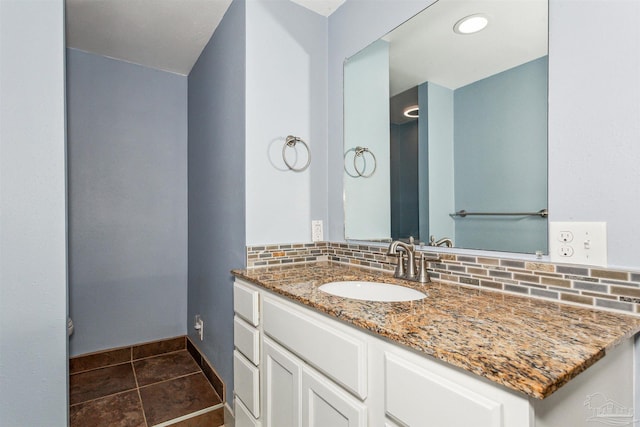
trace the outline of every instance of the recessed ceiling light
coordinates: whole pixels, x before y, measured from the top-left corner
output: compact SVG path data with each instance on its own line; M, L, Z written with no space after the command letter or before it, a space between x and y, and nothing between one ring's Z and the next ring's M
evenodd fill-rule
M415 105L405 108L403 114L405 117L412 118L418 118L419 116L419 105Z
M455 33L466 35L475 33L480 31L484 29L488 24L488 19L486 15L482 14L474 14L465 17L456 22L453 29Z

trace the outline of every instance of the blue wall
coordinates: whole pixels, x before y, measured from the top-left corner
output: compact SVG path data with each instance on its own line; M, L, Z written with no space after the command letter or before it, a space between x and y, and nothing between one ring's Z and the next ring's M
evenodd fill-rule
M456 244L454 220L448 215L454 210L454 111L454 104L453 91L432 83L425 83L419 86L419 102L422 109L426 105L427 121L420 120L420 147L428 146L428 154L423 158L421 152L420 179L420 185L428 184L428 191L420 191L420 197L427 196L428 200L421 200L421 207L428 205L428 233L423 233L423 240L429 239L432 234L437 241L444 237L451 238ZM425 217L421 209L421 220ZM421 231L424 227L421 221Z
M35 1L14 1L2 0L0 4L0 230L0 424L4 427L24 426L35 427L66 426L68 407L67 373L68 369L66 325L67 304L65 191L64 19L64 4L63 0Z
M412 235L416 240L427 241L428 237L420 235L422 216L426 212L421 212L419 208L419 188L418 165L419 152L418 143L418 120L414 120L401 124L390 124L390 166L391 232L392 239L406 238ZM426 219L428 220L428 210Z
M227 401L232 403L233 379L233 302L231 269L245 267L245 43L245 2L241 0L233 2L191 72L188 79L189 137L188 163L189 185L188 205L189 217L189 245L188 332L222 377L227 387ZM204 341L200 342L192 326L194 314L201 314L204 324Z
M380 39L344 63L344 112L351 120L344 125L344 151L350 153L344 156L344 195L350 201L345 206L344 214L345 218L344 235L350 239L375 240L388 238L391 232L390 171L389 159L390 149L389 119L390 115L389 70L389 43ZM373 157L367 154L357 161L367 177L358 177L355 168L355 147L366 147L376 158L384 161L375 162L375 173L373 173Z
M70 49L67 53L68 173L70 281L69 289L70 313L75 323L75 332L70 341L70 353L73 355L185 334L187 298L187 77L177 75Z
M547 207L547 57L543 57L458 89L454 91L454 129L455 209L480 212L534 212ZM547 221L539 217L467 217L456 219L455 244L460 247L493 249L510 252L534 252L538 250L547 251Z

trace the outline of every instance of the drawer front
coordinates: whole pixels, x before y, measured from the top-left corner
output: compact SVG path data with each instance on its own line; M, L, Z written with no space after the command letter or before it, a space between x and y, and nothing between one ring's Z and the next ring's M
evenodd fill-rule
M259 294L258 290L254 289L240 281L236 280L234 283L234 310L236 314L254 326L258 326L259 322Z
M429 420L429 425L455 427L500 427L504 426L502 416L503 410L501 402L490 399L475 392L459 384L421 367L413 364L391 354L385 354L385 410L387 415L400 422L404 425L415 426L423 424L425 420Z
M234 400L234 404L235 408L234 412L235 420L235 427L260 427L261 425L260 421L255 420L250 412L237 396L236 396Z
M255 365L259 365L260 354L259 356L260 346L260 340L259 331L249 324L235 315L234 320L234 344L237 350L241 353Z
M367 360L366 343L359 339L327 324L331 319L315 319L292 305L284 303L266 295L263 299L263 331L294 353L354 394L364 400L367 394Z
M255 418L260 418L259 369L237 351L234 351L234 391L237 397L240 399Z

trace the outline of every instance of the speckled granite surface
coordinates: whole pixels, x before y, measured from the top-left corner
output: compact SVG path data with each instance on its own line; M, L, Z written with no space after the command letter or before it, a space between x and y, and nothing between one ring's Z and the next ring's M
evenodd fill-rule
M329 262L314 263L244 270L232 270L234 275L353 325L368 330L436 358L538 399L545 398L605 355L607 350L640 331L640 318L633 316L577 307L507 294L440 283L419 284L397 279L386 273ZM365 280L399 284L426 291L428 297L420 301L387 303L352 300L330 295L316 289L322 284L341 280Z

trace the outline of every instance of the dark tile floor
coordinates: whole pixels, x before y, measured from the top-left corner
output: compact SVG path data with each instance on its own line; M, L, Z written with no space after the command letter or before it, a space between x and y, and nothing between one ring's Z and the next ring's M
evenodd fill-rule
M72 370L70 377L70 427L141 427L164 426L195 427L218 427L224 424L224 412L220 399L200 367L186 349L94 369L89 366L83 366L83 371Z

